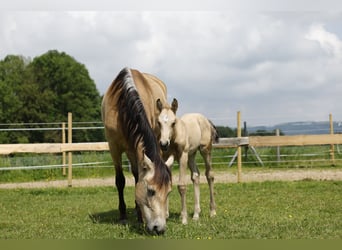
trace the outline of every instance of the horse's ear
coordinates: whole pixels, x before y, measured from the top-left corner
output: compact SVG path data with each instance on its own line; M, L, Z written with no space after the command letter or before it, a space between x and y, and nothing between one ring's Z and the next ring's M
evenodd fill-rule
M175 156L171 155L170 156L166 162L165 163L169 169L171 167L174 161L174 157Z
M144 153L144 161L145 165L144 163L145 166L143 166L147 169L145 170L154 170L154 164L148 156Z
M144 160L143 158L144 164L144 171L142 171L143 177L143 178L148 180L152 178L153 178L155 169L154 164L146 154L144 152Z
M143 158L146 167L149 169L153 169L154 168L154 164L153 163L148 156L144 153L144 160Z
M175 115L178 108L178 102L176 98L174 98L171 105L171 109L174 113Z
M156 103L157 107L160 112L162 111L163 107L162 103L160 99L157 99Z

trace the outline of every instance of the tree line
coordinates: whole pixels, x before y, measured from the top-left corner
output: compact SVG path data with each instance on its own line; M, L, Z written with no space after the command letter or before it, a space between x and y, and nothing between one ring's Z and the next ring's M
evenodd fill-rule
M40 56L36 57L32 60L23 56L13 55L9 55L0 61L0 95L1 99L0 110L0 129L7 128L5 124L13 124L34 123L30 128L37 128L41 126L39 123L46 123L60 121L66 121L68 112L73 112L73 121L78 122L101 121L101 97L85 66L66 53L52 50ZM60 130L52 130L48 131L36 130L30 131L0 131L0 143L18 143L57 142L61 142L61 134ZM85 142L94 141L104 141L104 135L103 130L75 130L73 133L73 140Z

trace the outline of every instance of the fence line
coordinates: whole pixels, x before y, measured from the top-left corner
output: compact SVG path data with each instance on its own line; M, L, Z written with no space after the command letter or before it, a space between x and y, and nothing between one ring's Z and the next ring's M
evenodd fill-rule
M13 170L25 170L44 169L51 169L67 167L69 166L66 164L52 164L54 165L50 165L32 166L27 166L9 167L2 167L1 166L0 171ZM97 162L79 163L74 163L72 164L73 168L75 167L90 166L99 165L107 163L113 163L109 161L105 161L103 162ZM112 167L111 165L110 167Z
M5 155L17 153L63 153L64 157L68 152L68 163L67 165L63 159L63 164L59 165L41 166L36 166L38 168L50 168L59 167L63 168L68 167L68 185L71 186L72 172L72 166L79 166L82 164L72 164L72 152L89 151L109 151L108 142L80 143L72 143L72 130L79 129L103 129L103 126L83 127L72 127L72 124L84 124L89 122L84 122L72 123L71 112L68 115L68 126L52 128L30 128L25 130L63 130L63 136L65 137L65 131L68 131L68 143L66 143L64 138L63 143L46 143L24 144L6 144L0 145L0 155ZM213 144L213 148L236 148L238 151L237 155L238 177L238 182L241 182L241 147L266 147L295 146L318 145L327 145L342 144L342 134L334 134L332 125L330 128L330 134L308 135L275 136L259 136L241 137L241 117L240 112L238 112L237 121L237 137L233 138L220 138L219 143ZM333 145L329 151L331 158L334 160ZM19 167L25 169L33 168L35 166L28 166L26 167ZM332 124L332 117L330 114L330 124ZM18 130L21 128L14 128L10 130ZM66 124L64 123L49 123L52 124ZM2 170L7 170L10 168L2 168Z

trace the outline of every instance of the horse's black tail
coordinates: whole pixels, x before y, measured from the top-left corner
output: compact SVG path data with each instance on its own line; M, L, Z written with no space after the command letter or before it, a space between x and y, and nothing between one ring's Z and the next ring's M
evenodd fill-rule
M208 119L209 122L211 126L211 134L213 143L218 143L219 141L219 136L218 131L215 125Z

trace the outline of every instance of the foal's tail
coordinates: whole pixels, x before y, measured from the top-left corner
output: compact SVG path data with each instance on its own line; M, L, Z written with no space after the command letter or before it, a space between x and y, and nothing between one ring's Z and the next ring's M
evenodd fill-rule
M218 143L219 141L219 136L218 131L215 125L208 119L209 122L211 126L211 136L213 143Z

